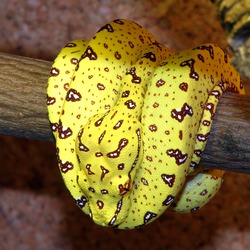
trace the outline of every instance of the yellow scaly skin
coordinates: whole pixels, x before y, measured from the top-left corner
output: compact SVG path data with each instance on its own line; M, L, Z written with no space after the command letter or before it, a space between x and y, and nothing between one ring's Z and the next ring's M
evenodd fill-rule
M47 102L51 127L56 140L58 164L65 183L79 207L99 225L116 227L122 229L136 228L151 222L161 215L168 207L179 212L194 211L206 204L219 190L224 172L217 170L206 170L199 167L199 161L206 144L219 97L226 90L243 94L244 91L238 74L230 63L227 55L216 45L206 44L176 54L161 44L149 33L136 23L126 20L114 20L101 28L91 40L74 40L63 48L54 62L49 80Z

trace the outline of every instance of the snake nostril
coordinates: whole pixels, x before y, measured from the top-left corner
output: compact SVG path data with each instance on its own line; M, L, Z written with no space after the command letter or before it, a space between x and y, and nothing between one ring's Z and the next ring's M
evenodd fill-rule
M96 152L95 155L96 157L100 157L103 156L103 153L99 152Z

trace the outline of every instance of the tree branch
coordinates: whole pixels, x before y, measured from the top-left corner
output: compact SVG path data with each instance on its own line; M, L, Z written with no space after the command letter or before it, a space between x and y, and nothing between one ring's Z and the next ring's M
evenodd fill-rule
M0 54L0 66L1 70L0 79L0 110L1 114L0 119L0 134L10 135L34 139L40 139L50 141L54 141L47 116L46 95L47 80L50 73L51 62L39 60L1 53ZM223 95L218 106L211 133L206 149L202 157L201 165L205 167L209 167L250 174L250 96L244 96L227 93Z
M50 129L47 113L46 98L46 92L47 82L50 72L51 62L22 57L3 53L0 53L0 66L1 70L0 77L0 89L1 87L0 96L0 134L4 134L35 139L54 140Z

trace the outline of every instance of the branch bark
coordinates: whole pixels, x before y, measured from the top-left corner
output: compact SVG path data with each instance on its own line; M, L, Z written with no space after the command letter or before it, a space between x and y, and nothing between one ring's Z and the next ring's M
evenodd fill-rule
M3 53L0 53L0 67L1 71L0 76L0 124L0 134L4 134L34 139L54 140L50 128L47 114L46 99L46 90L47 82L50 72L51 62L22 57Z
M50 72L51 62L12 55L0 53L0 66L1 70L0 79L0 86L1 90L0 95L0 134L9 135L34 139L40 139L50 141L54 141L50 128L47 116L46 95L47 80ZM243 96L228 93L224 94L219 103L208 143L201 160L201 166L212 168L223 169L227 171L232 171L250 174L250 96Z

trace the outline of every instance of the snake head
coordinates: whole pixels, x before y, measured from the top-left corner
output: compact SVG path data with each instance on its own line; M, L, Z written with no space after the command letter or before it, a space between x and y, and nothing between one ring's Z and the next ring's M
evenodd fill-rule
M140 163L142 148L140 136L140 124L136 120L132 121L123 120L116 112L111 112L105 116L97 115L92 119L80 130L76 144L76 148L79 165L78 180L78 184L88 200L90 215L96 223L105 226L115 226L120 224L126 219L130 206L130 196L133 186L133 179L135 175L135 170Z

